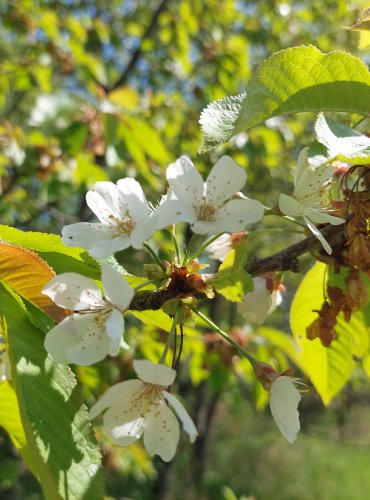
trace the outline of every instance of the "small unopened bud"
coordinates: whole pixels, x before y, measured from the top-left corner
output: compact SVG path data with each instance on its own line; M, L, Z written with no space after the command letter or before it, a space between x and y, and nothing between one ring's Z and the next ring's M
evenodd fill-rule
M270 365L262 362L259 362L254 365L254 370L257 379L266 390L269 391L272 384L280 374Z
M162 280L166 278L165 272L162 268L162 267L156 264L144 264L144 271L147 276L149 280L159 279Z

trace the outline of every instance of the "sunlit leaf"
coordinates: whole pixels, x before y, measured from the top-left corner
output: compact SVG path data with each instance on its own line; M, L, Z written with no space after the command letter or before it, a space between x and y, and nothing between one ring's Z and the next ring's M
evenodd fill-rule
M252 77L244 94L232 97L228 97L212 103L202 112L200 120L203 134L203 149L207 150L225 142L233 136L271 117L289 113L307 111L342 111L362 113L367 112L370 95L370 75L368 69L361 60L345 52L335 52L324 54L314 46L302 46L281 51L274 54L262 64Z
M353 357L363 355L368 341L368 334L362 313L358 312L353 314L350 323L346 323L340 312L336 327L339 338L333 341L330 347L324 347L318 338L309 341L306 337L306 329L317 316L315 310L319 310L324 300L323 291L325 279L325 264L318 262L305 276L298 289L292 303L290 319L292 331L300 349L298 356L301 367L307 374L326 405L330 403L333 397L341 390L348 380L355 365Z
M246 293L253 289L253 282L251 277L245 270L245 266L248 256L244 245L239 245L235 249L231 249L227 256L221 265L217 274L211 284L215 287L216 291L231 301L238 302L242 301Z
M68 247L61 242L60 236L45 233L28 231L28 232L21 231L17 229L2 225L0 225L0 239L4 241L36 251L42 259L46 261L54 270L58 274L64 272L76 272L95 279L100 279L100 269L96 261L89 256L84 249Z
M27 249L3 242L0 245L0 279L13 289L20 295L39 307L55 319L59 321L63 319L65 315L62 309L54 304L46 295L42 294L41 290L55 275L55 273L46 262L41 259L37 254Z
M8 327L7 335L9 356L12 368L13 386L17 396L22 421L32 464L32 470L42 485L45 497L49 499L103 499L103 484L100 465L100 454L89 423L88 414L73 374L68 366L54 363L44 349L44 334L29 322L25 308L18 298L0 284L0 308Z

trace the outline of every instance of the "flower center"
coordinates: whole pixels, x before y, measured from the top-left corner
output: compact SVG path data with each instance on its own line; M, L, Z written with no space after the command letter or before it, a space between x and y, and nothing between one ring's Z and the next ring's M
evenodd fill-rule
M215 212L216 212L215 208L204 200L200 206L198 208L197 212L198 220L203 221L213 222L215 219Z
M133 230L135 226L135 224L130 216L128 212L127 212L125 217L121 218L115 217L114 215L110 215L109 218L114 225L115 225L118 232L123 235L130 235Z
M133 396L130 403L131 408L135 409L140 412L140 417L145 418L153 409L153 407L159 407L161 404L161 394L165 388L154 384L144 383L143 387L135 394Z

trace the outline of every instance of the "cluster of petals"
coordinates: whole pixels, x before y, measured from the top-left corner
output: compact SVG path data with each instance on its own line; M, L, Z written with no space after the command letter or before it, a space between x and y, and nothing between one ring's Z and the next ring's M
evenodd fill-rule
M95 223L81 222L65 226L62 231L62 241L69 246L86 248L93 257L104 258L112 255L116 252L132 246L137 249L142 248L144 242L152 235L154 230L151 212L140 184L134 178L125 178L120 180L115 184L111 182L96 182L93 191L88 191L86 198L87 205L98 218L100 222Z
M128 307L134 294L133 290L120 274L110 266L102 263L102 282L105 295L104 300L101 291L93 280L72 272L64 273L53 278L43 289L43 293L48 296L59 306L74 311L48 332L45 338L45 347L57 363L70 362L85 366L95 363L105 358L109 354L113 356L118 353L123 339L124 321L122 314Z
M246 172L228 156L224 156L214 165L205 182L200 174L188 157L182 156L167 168L166 175L169 185L168 192L155 212L156 219L155 223L158 230L178 222L188 222L193 232L200 235L242 231L249 224L255 223L263 217L264 207L260 202L246 198L239 192L243 187L246 181Z
M262 325L266 318L282 301L282 296L279 289L270 290L268 286L268 281L263 277L255 277L253 280L253 291L246 294L242 302L238 303L237 308L239 314L252 323L258 325Z
M298 405L301 399L301 394L297 388L298 384L305 385L296 378L284 373L279 375L273 367L265 363L259 363L254 367L257 378L269 393L269 404L271 413L278 428L281 433L291 445L295 441L300 428Z
M117 444L123 446L133 443L143 435L144 446L151 456L158 455L166 462L172 459L176 451L179 439L180 429L178 417L181 421L184 429L189 435L190 439L193 443L198 433L192 420L183 406L173 395L166 390L174 381L176 374L174 370L162 364L156 364L146 360L135 360L133 366L139 378L121 382L111 387L90 410L90 417L94 418L105 410L103 426L106 433L110 435ZM177 417L169 407L168 402L176 413Z
M279 207L282 213L289 216L296 217L303 217L306 225L319 240L327 253L331 254L332 250L329 244L321 233L317 228L315 224L322 224L327 223L335 225L341 224L346 221L339 217L333 216L327 213L328 209L326 202L327 198L327 192L333 173L333 169L331 165L322 165L315 168L310 167L308 161L308 148L304 148L300 154L295 172L294 183L294 191L292 196L281 194L279 200Z

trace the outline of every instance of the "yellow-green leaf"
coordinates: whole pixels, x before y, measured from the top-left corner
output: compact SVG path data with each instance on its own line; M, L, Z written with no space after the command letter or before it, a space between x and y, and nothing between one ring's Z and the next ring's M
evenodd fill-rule
M329 404L333 397L341 390L348 380L354 368L354 355L361 356L365 352L368 340L368 333L362 314L358 312L352 315L351 322L347 324L340 313L336 327L336 331L339 336L338 340L333 341L330 347L324 347L318 338L309 341L306 337L306 327L317 318L317 313L313 310L319 310L324 300L323 292L325 279L325 264L317 262L305 276L297 291L292 304L290 318L292 332L300 348L298 358L302 368L310 378L325 404Z

